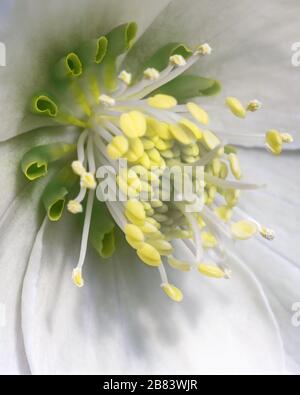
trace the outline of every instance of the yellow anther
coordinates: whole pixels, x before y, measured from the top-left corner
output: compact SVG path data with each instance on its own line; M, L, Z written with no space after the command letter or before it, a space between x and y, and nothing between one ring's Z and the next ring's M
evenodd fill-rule
M221 163L220 159L216 158L212 161L212 166L213 174L214 176L219 177L219 176L221 172L222 167L222 163Z
M144 78L149 79L147 80L153 81L158 80L160 78L160 74L158 70L154 68L147 68L144 72Z
M294 139L292 135L287 133L281 133L281 135L283 143L288 144L293 143L294 141Z
M151 137L155 137L157 136L162 139L164 140L168 140L172 139L172 136L169 130L169 125L163 122L160 122L153 118L147 118L147 136Z
M199 215L197 218L198 225L199 225L201 229L205 228L206 226L206 224L202 217Z
M219 207L214 210L216 214L221 220L225 222L229 222L231 220L233 213L231 208L226 206L222 206L220 207Z
M72 169L75 174L79 176L81 176L86 173L86 170L82 163L83 162L78 161L74 161L72 164Z
M171 148L174 144L174 142L170 140L163 140L159 138L155 143L155 148L156 148L160 151L165 151Z
M137 249L141 247L145 240L144 235L140 228L135 225L131 224L127 224L125 227L125 233L127 242L134 248Z
M186 155L191 156L196 156L200 154L199 146L195 144L189 146L185 146L182 148L182 152Z
M149 235L153 235L157 233L158 231L157 227L152 224L146 220L145 224L141 227L141 230L144 234Z
M143 226L146 218L146 215L145 210L142 203L140 201L136 200L130 200L126 203L125 208L125 212L127 217L133 224L140 225L141 223Z
M177 288L173 285L169 284L164 284L163 283L162 288L168 297L175 302L182 302L183 298L183 296L182 291Z
M67 206L68 211L73 214L75 215L83 212L83 208L81 204L78 201L74 200L70 200Z
M136 138L144 136L146 132L147 126L145 117L142 112L136 111L131 111L133 112L125 113L123 114L120 119L120 126L123 131L127 137L132 138Z
M169 265L173 268L177 270L179 270L185 272L189 272L191 269L192 268L190 264L186 262L184 262L174 258L175 257L169 257L168 260Z
M173 251L173 247L172 246L168 241L162 240L153 240L149 242L162 256L167 256L171 255Z
M236 179L240 180L242 177L242 172L240 163L239 159L237 155L233 153L232 153L228 155L230 166L232 173Z
M171 64L177 66L184 66L186 65L186 61L184 57L181 55L174 55L170 57L170 60L169 58Z
M139 163L147 169L150 169L151 167L151 162L149 156L148 157L147 153L143 153L145 154L139 159Z
M87 172L81 176L81 187L84 188L92 190L96 189L97 185L95 178L93 174Z
M234 207L238 202L240 195L240 191L238 190L226 190L224 193L224 197L226 201L228 206L230 207Z
M209 232L202 232L201 235L202 241L204 248L213 248L217 246L218 245L218 241L217 240L213 234Z
M155 147L155 145L153 141L148 138L144 138L146 137L142 138L142 142L145 150L149 150Z
M227 165L223 162L221 164L221 169L219 175L220 178L222 179L226 179L228 177L228 173L229 173Z
M202 131L191 121L187 119L183 119L180 121L180 125L187 129L189 131L194 135L196 139L200 140L202 137Z
M173 108L177 105L177 101L174 97L167 95L162 94L158 94L154 96L149 98L148 101L147 100L149 106L159 109L169 109Z
M127 85L130 85L132 80L132 74L131 74L126 71L123 71L120 73L118 78Z
M258 229L257 225L254 222L250 221L245 220L237 222L231 225L231 230L232 234L236 239L241 240L245 240L249 239L255 235L257 233Z
M150 160L158 164L160 164L161 160L161 156L158 150L154 148L152 149L148 151L147 150L148 157L149 155Z
M226 103L229 108L234 115L240 118L245 118L246 116L246 110L242 104L237 98L233 97L229 97L226 99Z
M276 130L271 130L267 132L266 137L266 143L267 147L272 153L276 155L280 155L282 151L283 141L281 133Z
M210 131L206 130L204 131L203 132L203 138L202 140L204 144L209 150L214 150L219 144L220 146L220 141L218 137L213 133Z
M122 136L116 136L118 137L114 137L110 144L109 144L107 148L107 152L109 156L112 160L116 160L120 158L125 154L126 154L129 148L129 143L126 137Z
M82 288L84 285L84 281L82 276L82 272L81 269L76 268L73 270L72 277L73 282L78 288Z
M140 259L146 264L150 266L157 267L161 266L161 257L159 253L152 245L145 243L143 243L139 249L138 248L137 253Z
M137 138L130 140L130 151L135 154L136 158L137 158L136 160L140 159L143 156L144 152L144 146L141 140L142 139Z
M209 44L206 43L201 45L197 48L196 53L197 54L205 56L206 55L210 55L212 53L212 49Z
M107 95L101 95L99 98L99 103L100 103L107 106L115 106L116 102L115 99Z
M262 107L262 103L257 100L254 100L250 101L247 107L247 111L254 112L255 112L261 109Z
M199 272L203 275L210 278L220 279L224 279L226 277L226 273L218 267L216 266L204 263L201 263L198 267Z
M209 116L207 112L202 108L196 104L192 102L191 102L186 105L188 110L193 117L199 122L204 125L208 125L209 123Z
M273 241L275 238L275 231L271 229L264 227L262 227L260 231L260 234L266 239L270 241Z
M184 145L189 145L193 143L192 135L187 132L181 127L177 125L170 125L169 127L170 131L175 139L179 142Z

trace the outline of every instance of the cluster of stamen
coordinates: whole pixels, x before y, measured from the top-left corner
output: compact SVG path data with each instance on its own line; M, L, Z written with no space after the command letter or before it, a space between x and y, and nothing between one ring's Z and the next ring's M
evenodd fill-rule
M77 142L77 157L70 167L79 179L80 191L76 197L68 202L68 211L73 214L85 213L85 217L79 262L73 272L73 281L79 288L84 285L82 272L87 248L94 201L98 184L96 179L97 171L104 166L117 170L116 183L119 191L125 199L106 202L112 218L124 233L127 241L142 262L158 269L161 277L161 285L166 294L174 301L182 301L183 293L168 280L166 266L185 272L195 269L205 276L217 279L229 279L231 275L228 256L225 246L228 240L246 240L258 234L268 240L274 240L274 232L260 224L237 207L241 190L259 188L256 184L241 182L242 172L239 158L234 148L230 144L236 144L241 136L214 132L207 128L210 121L208 113L196 103L178 104L177 99L172 96L154 92L183 73L202 57L211 54L212 50L208 44L202 44L187 60L180 54L171 55L167 68L159 72L154 68L147 68L139 82L132 84L132 75L124 70L120 72L116 88L112 92L95 86L93 92L100 92L96 97L96 103L89 103L89 95L81 93L81 105L88 117L76 121L75 115L66 117L77 125L82 124L83 130ZM171 182L171 192L165 185L166 171L174 170L173 178L187 167L192 167L193 171L188 176L193 186L192 199L186 200L176 184ZM283 144L292 142L292 136L271 129L266 135L248 135L248 138L266 144L267 148L275 154L281 153ZM262 106L258 100L252 100L245 107L237 98L229 97L225 103L236 117L245 118L247 113L259 110ZM118 162L126 159L128 168L119 170ZM196 171L197 167L203 170L202 179ZM191 202L196 209L189 210ZM85 210L83 203L88 194ZM178 248L185 253L178 255Z

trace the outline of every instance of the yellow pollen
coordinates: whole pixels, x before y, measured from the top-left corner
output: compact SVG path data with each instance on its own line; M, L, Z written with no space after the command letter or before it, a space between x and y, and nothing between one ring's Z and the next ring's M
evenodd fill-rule
M103 104L107 106L114 106L116 103L115 99L107 95L101 95L99 98L99 103Z
M234 237L239 240L245 240L249 239L255 235L257 233L258 229L257 225L253 222L245 220L244 221L240 221L231 225L231 231Z
M152 245L145 243L143 243L139 249L138 248L137 253L140 259L146 264L150 266L157 267L161 266L161 257L158 251Z
M178 125L170 125L169 129L175 139L179 142L184 145L189 145L193 143L193 141L190 134L184 130Z
M182 291L173 285L169 284L164 284L163 283L162 288L168 297L172 300L179 303L182 302L183 298L183 296Z
M228 157L232 173L236 179L240 180L242 177L242 172L239 159L237 155L233 153L230 153Z
M83 208L81 204L78 201L74 200L70 200L67 206L68 211L73 214L75 215L83 212Z
M126 215L130 216L129 220L133 219L136 221L132 221L135 225L137 221L138 222L137 224L138 226L141 221L143 226L146 218L146 215L145 210L143 205L140 201L136 200L130 200L126 203L125 208Z
M174 97L167 95L162 94L158 94L148 99L148 105L155 108L160 109L169 109L173 108L177 105L177 101Z
M224 279L226 275L226 273L218 267L216 266L204 263L201 263L198 267L199 272L203 275L210 278L220 279Z
M233 114L239 118L245 118L246 116L246 110L242 104L237 98L233 97L229 97L226 99L226 103L229 108Z
M209 116L207 112L202 108L196 104L191 102L186 105L188 110L190 113L196 120L204 125L208 125L209 123Z
M130 85L132 80L132 74L131 74L124 70L120 73L118 78L127 85Z
M216 216L217 215L222 221L226 222L229 222L231 219L233 213L231 208L230 207L222 206L215 209Z
M144 77L149 80L152 81L158 80L160 78L160 74L159 71L154 68L149 68L144 71Z
M141 112L137 111L131 111L133 112L125 113L123 114L120 119L120 126L123 131L128 138L136 138L144 136L146 132L147 126L145 117Z
M260 231L260 233L262 236L263 237L267 240L272 241L275 239L275 231L271 229L264 227L262 227Z
M107 152L109 156L112 160L116 160L122 157L128 151L129 147L129 143L126 137L122 136L116 136L118 137L114 137L110 144L109 144L107 148Z
M221 143L219 139L215 134L208 130L204 130L206 131L203 131L203 142L205 145L209 150L213 150Z
M212 53L212 49L209 44L206 43L201 45L197 48L196 53L197 54L205 56L206 55L210 55Z
M294 140L293 136L287 133L281 133L281 135L283 143L289 144L294 142Z
M184 57L181 55L174 55L172 56L171 56L169 60L170 60L170 63L176 66L184 66L186 65L186 61Z
M202 240L202 241L204 248L213 248L217 246L218 245L218 241L217 240L213 234L208 232L202 232L201 236Z
M79 176L81 176L85 174L86 172L86 170L82 163L83 162L78 161L74 161L72 164L72 169L75 174Z
M183 272L188 272L191 270L191 266L189 263L185 262L179 260L174 258L175 257L169 257L168 260L169 265L173 268L177 270L179 270Z
M131 224L127 224L125 228L125 233L127 242L134 248L137 249L141 247L145 240L144 235L140 228L135 225Z
M262 103L257 100L253 100L251 101L250 101L247 107L247 111L254 112L260 110L262 107Z
M73 270L72 277L73 282L78 288L82 288L84 285L84 281L82 275L82 271L80 269L76 268Z
M203 134L201 130L191 121L187 119L183 119L180 121L180 125L184 127L194 135L197 140L199 140L201 139Z
M90 173L86 173L81 176L81 187L92 190L96 189L97 185L94 175Z

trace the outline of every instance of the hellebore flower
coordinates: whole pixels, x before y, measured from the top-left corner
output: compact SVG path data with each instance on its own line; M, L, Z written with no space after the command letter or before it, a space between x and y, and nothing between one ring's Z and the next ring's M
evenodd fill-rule
M299 119L294 102L299 97L294 68L286 69L284 47L289 47L298 22L293 14L300 6L292 0L290 10L264 0L258 11L251 1L228 1L225 8L207 1L155 1L142 3L136 0L118 1L67 0L63 2L53 1L42 6L35 0L12 4L3 36L8 52L7 67L1 69L1 211L1 285L0 302L7 314L1 329L1 371L12 373L78 374L89 373L279 373L299 370L300 331L292 324L292 305L300 300L296 234L299 221L296 183L298 154L293 150L277 158L286 146L298 147L297 135L293 133ZM104 190L99 187L103 168L108 169L108 179L116 181L118 192L128 199L102 202ZM204 173L189 173L188 179L193 185L192 200L187 200L177 188L176 175L185 169L201 167ZM175 169L171 186L173 197L168 200L164 186L166 171ZM149 197L156 187L160 191L156 199L139 199L141 195ZM284 20L287 28L280 29L275 22ZM118 166L125 159L130 166L124 170ZM133 47L138 33L138 25L143 36ZM268 31L275 24L278 30L276 35ZM270 189L259 189L266 181Z

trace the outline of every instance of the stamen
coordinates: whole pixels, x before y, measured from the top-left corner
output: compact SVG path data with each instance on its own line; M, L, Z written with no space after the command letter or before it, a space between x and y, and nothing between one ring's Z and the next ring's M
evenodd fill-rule
M259 101L255 99L255 100L250 101L247 107L247 111L254 112L255 112L261 109L262 107L262 103Z
M197 48L196 53L197 54L199 54L203 56L208 55L210 55L212 53L212 49L209 44L206 43L201 45Z
M144 71L144 76L147 80L154 81L158 80L160 78L160 74L159 71L154 68L149 68Z
M175 66L184 66L186 65L186 61L184 57L181 55L174 55L170 57L170 63Z
M104 104L106 106L110 107L115 106L116 102L115 99L107 95L101 95L99 98L99 103Z
M122 71L119 75L119 77L118 77L120 81L124 82L125 85L129 86L131 84L132 80L132 74L131 74L124 70L125 71Z

